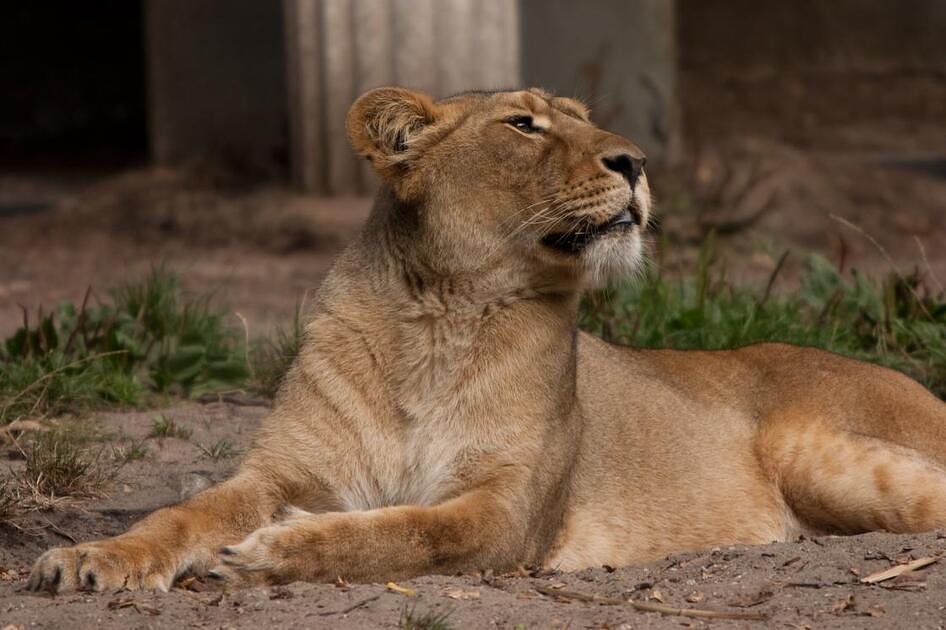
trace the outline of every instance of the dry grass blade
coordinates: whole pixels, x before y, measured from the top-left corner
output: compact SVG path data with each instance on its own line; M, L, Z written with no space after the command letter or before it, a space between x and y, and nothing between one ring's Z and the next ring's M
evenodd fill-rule
M934 271L927 255L926 250L922 242L918 236L914 236L914 239L917 245L927 271L928 276L937 287L939 292L943 294L946 290Z
M880 244L878 240L861 227L844 218L834 214L829 214L829 218L859 233L871 243L879 252L887 262L895 275L901 280L911 293L916 300L919 307L930 320L934 319L927 309L921 297L913 287L906 279L893 259L884 247Z
M41 434L26 453L24 476L24 482L39 494L49 496L75 496L92 497L99 496L102 486L113 477L113 471L109 470L102 458L103 452L94 453L77 445L72 437L60 430Z
M383 593L380 593L375 595L362 599L347 607L339 610L317 612L317 615L322 616L345 615L380 598Z
M917 559L907 563L895 566L885 570L871 574L861 579L861 583L870 584L875 584L898 577L903 574L921 569L938 561L940 557L935 557L931 556Z
M628 604L639 611L648 612L656 612L664 615L673 616L680 616L698 618L726 619L735 620L762 621L766 620L767 616L762 613L746 613L722 611L694 608L677 608L670 606L648 602L629 601Z
M16 420L3 427L3 431L6 433L10 433L14 431L27 432L25 431L45 432L49 430L49 428L43 425L38 421L34 420Z
M644 612L656 612L664 615L703 618L760 621L766 620L767 616L761 613L751 613L733 612L694 608L677 608L663 604L630 600L626 601L618 598L613 598L567 590L560 590L537 586L535 590L546 596L606 605L628 605L636 610Z

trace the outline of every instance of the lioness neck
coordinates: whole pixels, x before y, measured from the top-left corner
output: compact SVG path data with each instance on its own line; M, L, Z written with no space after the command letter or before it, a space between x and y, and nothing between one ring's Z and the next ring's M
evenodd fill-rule
M351 352L352 344L338 344L339 335L357 336L400 408L420 412L451 402L449 398L470 390L468 383L486 384L495 391L506 388L534 387L555 398L574 389L575 342L578 292L543 290L524 282L513 261L506 265L499 261L468 270L452 268L442 261L430 260L430 243L419 231L415 209L398 206L382 194L361 236L344 252L320 291L315 317L309 331L312 337L325 339L323 350ZM484 400L476 405L483 412Z

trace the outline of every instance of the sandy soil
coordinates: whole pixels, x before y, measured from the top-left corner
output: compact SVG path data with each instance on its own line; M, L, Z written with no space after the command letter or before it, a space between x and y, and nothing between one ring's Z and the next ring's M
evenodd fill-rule
M95 418L113 438L136 443L143 439L149 455L125 467L102 499L78 501L58 510L34 515L38 532L32 535L0 528L0 626L60 627L66 620L75 627L122 628L237 627L396 628L405 611L443 613L456 628L657 628L687 626L754 627L764 623L772 627L866 628L879 627L941 628L946 622L946 565L939 563L877 585L861 584L860 579L904 561L943 554L946 543L944 532L905 537L880 533L851 537L828 537L754 547L734 546L672 556L649 565L617 569L602 567L571 574L553 572L494 575L427 576L396 585L414 593L397 592L384 585L325 585L303 584L229 592L211 581L184 582L168 593L80 593L56 597L25 592L23 580L33 559L44 549L119 533L144 514L227 476L237 459L211 460L198 448L226 438L238 449L245 449L266 409L217 403L204 406L184 402L159 411L101 414ZM755 616L753 620L689 618L635 610L626 600ZM189 440L145 438L158 412L193 430ZM0 460L0 469L15 468L22 463L6 454ZM604 603L581 601L597 595Z

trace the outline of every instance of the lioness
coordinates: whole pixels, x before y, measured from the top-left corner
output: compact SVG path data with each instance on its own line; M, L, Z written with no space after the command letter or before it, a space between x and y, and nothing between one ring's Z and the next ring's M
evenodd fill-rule
M647 561L669 553L728 543L765 543L817 532L921 531L946 525L946 406L913 380L895 372L812 349L770 344L716 352L651 351L617 347L577 331L576 316L582 289L636 269L651 208L643 154L632 142L594 127L581 103L537 90L464 94L439 101L406 89L381 88L361 96L349 112L347 130L354 149L369 160L384 181L370 220L323 283L298 356L251 451L234 477L178 506L158 510L119 537L48 551L35 563L28 585L37 590L169 588L183 572L206 573L240 584L346 579L366 582L534 563L567 570Z

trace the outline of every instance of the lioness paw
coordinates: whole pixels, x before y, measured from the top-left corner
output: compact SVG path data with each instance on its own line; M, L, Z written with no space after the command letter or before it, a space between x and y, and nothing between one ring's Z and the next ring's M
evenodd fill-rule
M43 590L55 593L62 593L77 590L102 591L126 588L131 590L148 589L168 591L173 582L175 571L164 562L156 562L154 558L136 557L119 548L113 548L109 545L92 543L68 548L58 548L47 551L34 564L27 585L28 589L35 591Z
M241 587L263 584L272 584L290 581L292 572L289 547L292 528L285 522L261 528L255 531L238 544L223 547L219 552L220 564L212 569L209 574L215 578L225 580L229 585Z

